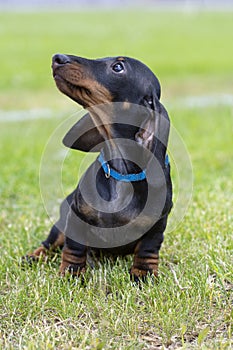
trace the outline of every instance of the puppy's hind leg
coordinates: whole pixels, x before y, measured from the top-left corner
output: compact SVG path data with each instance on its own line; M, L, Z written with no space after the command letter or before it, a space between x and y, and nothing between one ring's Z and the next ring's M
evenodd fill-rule
M56 250L58 248L62 248L64 244L65 240L65 236L64 234L66 222L70 206L73 197L73 193L72 193L61 203L60 210L60 217L58 221L53 225L47 238L47 239L42 242L41 245L32 252L23 257L23 261L25 261L26 260L29 264L40 259L46 260L48 256L52 252Z
M64 244L65 237L63 233L59 231L59 230L56 225L53 225L48 236L46 240L42 242L40 246L33 251L33 252L26 255L26 260L30 262L30 260L32 261L36 261L40 259L41 259L45 260L49 254L50 253L54 251L58 248L62 248Z

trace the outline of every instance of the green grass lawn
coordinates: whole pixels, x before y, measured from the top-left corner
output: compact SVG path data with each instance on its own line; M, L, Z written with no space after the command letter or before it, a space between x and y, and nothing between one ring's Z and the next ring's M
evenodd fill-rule
M233 96L233 55L232 38L233 28L232 13L176 13L136 12L76 13L0 14L1 77L0 82L0 162L1 166L0 179L0 248L0 349L196 349L231 349L233 345L232 339L233 299L233 162L233 121L232 102L228 103L220 96ZM178 130L188 150L192 163L194 180L192 201L184 219L174 231L167 233L161 250L160 277L156 285L149 281L140 289L130 283L128 272L132 258L120 259L113 263L106 260L95 269L87 271L85 283L60 278L58 274L59 256L55 255L48 264L41 263L31 268L22 269L19 265L20 257L38 245L48 232L51 225L40 197L39 174L40 164L45 145L56 128L68 117L78 109L75 104L57 91L51 77L51 55L56 52L71 53L89 57L100 57L117 54L137 57L149 65L161 80L163 91L162 99L168 110L174 127ZM65 162L63 171L64 191L69 191L77 182L74 164L78 164L84 155L73 151ZM211 96L210 103L189 106L187 102L190 96L205 97ZM31 110L37 118L29 118L21 121L13 119ZM50 118L38 118L47 111L51 114ZM173 169L173 176L175 184L177 175ZM53 173L47 181L52 183Z

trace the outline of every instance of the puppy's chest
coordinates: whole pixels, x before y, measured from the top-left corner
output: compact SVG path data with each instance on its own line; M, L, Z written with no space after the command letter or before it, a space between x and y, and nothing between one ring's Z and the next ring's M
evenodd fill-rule
M117 227L125 225L132 221L135 218L142 212L146 202L146 198L145 193L143 195L132 191L127 191L124 187L120 189L108 192L105 187L104 192L98 191L94 195L90 196L86 196L80 191L78 191L76 203L77 207L77 212L79 216L87 222L95 226L102 227Z

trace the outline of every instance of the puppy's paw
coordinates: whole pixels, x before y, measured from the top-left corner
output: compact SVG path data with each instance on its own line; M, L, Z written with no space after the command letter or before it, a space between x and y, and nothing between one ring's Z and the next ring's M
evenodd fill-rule
M40 246L40 247L33 251L33 252L26 255L21 258L21 266L25 267L26 266L31 266L35 263L39 262L40 261L46 261L47 257L48 250L43 246Z
M129 272L130 272L130 279L134 284L141 285L141 283L145 283L152 279L153 283L158 278L157 273L157 269L156 271L137 269L139 268L132 267Z
M86 270L85 266L77 264L71 264L64 262L62 262L59 269L60 275L62 277L66 276L67 275L71 277L79 277L84 275L86 271Z

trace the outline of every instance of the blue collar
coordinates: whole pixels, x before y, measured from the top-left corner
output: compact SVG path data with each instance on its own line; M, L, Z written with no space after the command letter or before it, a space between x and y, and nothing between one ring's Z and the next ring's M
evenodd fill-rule
M146 170L141 171L140 173L132 174L123 174L119 173L110 167L107 161L106 162L101 152L98 158L98 159L104 171L106 178L110 178L111 177L119 181L128 182L132 182L141 181L145 179L146 179ZM168 154L167 156L166 154L165 162L165 166L168 166L169 162Z
M128 182L134 182L143 180L146 178L146 174L145 170L139 173L133 174L123 174L119 173L110 167L107 161L105 161L103 155L100 153L98 160L100 162L103 169L105 173L106 178L110 178L111 177L119 181Z

